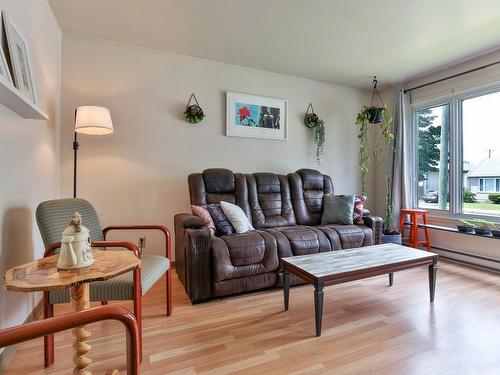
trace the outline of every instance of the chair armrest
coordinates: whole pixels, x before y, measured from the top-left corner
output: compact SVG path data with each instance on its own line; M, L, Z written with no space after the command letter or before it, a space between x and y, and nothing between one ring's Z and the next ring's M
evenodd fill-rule
M94 247L115 247L124 248L130 251L134 252L134 253L139 259L141 256L141 250L134 243L126 241L92 241L91 246Z
M382 235L384 221L381 217L369 215L367 215L362 217L363 219L364 225L372 229L374 237L374 244L380 244Z
M125 308L117 305L109 305L87 309L41 320L0 330L0 347L5 347L53 333L104 320L115 320L121 322L124 326L126 330L126 344L127 374L136 375L140 374L140 334L137 321L133 314Z
M139 248L134 244L130 242L124 241L92 241L91 246L94 247L116 247L125 248L128 250L133 251L136 256L140 259L141 253ZM56 249L61 248L61 242L58 242L47 245L43 257L47 257L53 255Z
M165 252L166 256L170 261L172 260L171 255L171 235L169 230L166 226L158 225L116 225L114 226L109 226L103 229L103 234L105 239L109 231L116 230L156 230L160 231L164 234L165 238L166 247Z

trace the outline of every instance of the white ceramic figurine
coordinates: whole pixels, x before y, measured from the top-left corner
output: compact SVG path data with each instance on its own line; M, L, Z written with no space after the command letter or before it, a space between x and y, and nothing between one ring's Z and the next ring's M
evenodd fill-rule
M94 262L89 231L86 227L82 225L82 220L81 215L76 211L72 216L69 226L62 232L61 247L57 267L60 269L74 269L83 268L91 266Z

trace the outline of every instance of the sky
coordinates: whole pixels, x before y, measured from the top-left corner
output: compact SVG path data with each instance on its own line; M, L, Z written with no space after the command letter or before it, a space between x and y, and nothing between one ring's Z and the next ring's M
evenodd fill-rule
M464 161L468 161L474 166L480 163L484 159L488 157L488 150L492 149L491 158L500 158L500 92L492 94L465 100L463 103L463 128L464 150Z
M491 150L491 158L500 158L500 92L496 93L490 94L470 99L464 100L462 109L463 113L463 129L464 151L463 158L464 162L469 162L473 167L479 164L483 160L488 158L488 151ZM434 107L431 112L436 116L434 123L436 125L440 125L442 121L442 107Z

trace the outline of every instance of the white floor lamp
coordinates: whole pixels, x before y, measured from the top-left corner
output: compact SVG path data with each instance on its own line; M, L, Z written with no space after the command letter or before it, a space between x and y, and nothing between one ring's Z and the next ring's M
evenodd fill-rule
M77 138L77 133L92 135L104 135L112 133L114 131L110 113L108 109L104 107L94 106L79 106L75 112L75 123L73 149L74 154L73 167L73 197L76 198L77 192L77 153L79 146Z

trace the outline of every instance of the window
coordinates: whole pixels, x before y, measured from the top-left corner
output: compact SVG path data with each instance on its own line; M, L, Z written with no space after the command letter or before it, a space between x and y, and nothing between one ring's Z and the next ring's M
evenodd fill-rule
M413 117L417 133L418 177L417 197L418 207L456 214L468 214L476 216L500 216L500 205L490 201L489 195L500 193L500 130L497 113L500 106L500 85L490 89L457 95L444 101L414 108Z
M416 118L418 129L418 157L419 161L418 166L419 170L418 177L418 206L422 208L445 209L449 209L449 104L424 108L416 111Z
M500 179L488 178L480 178L480 187L479 192L493 193L498 192L500 191L499 186L500 188Z

